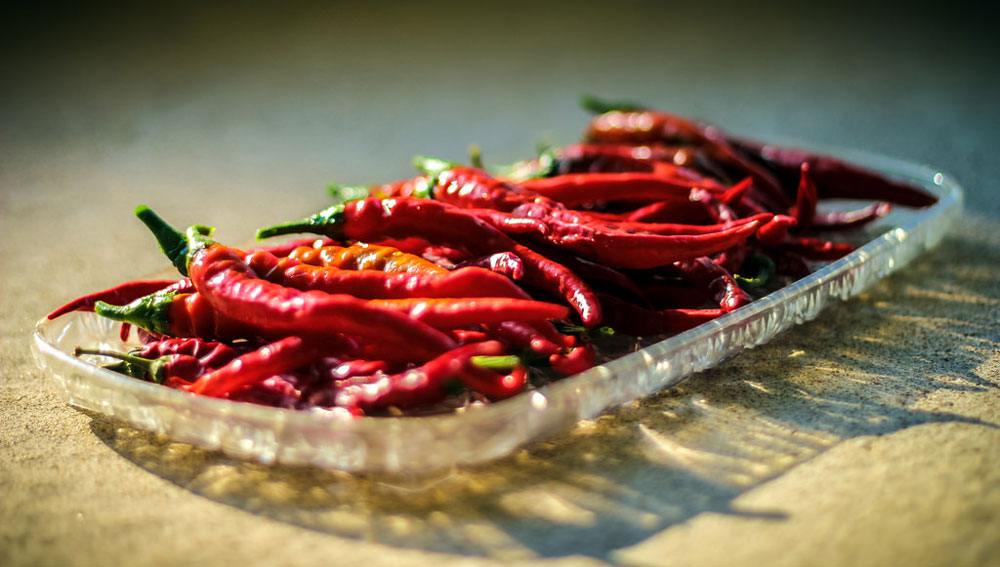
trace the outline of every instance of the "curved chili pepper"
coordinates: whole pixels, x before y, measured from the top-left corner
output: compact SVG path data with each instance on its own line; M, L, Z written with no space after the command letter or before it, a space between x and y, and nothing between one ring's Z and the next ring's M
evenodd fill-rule
M772 206L774 210L780 210L787 206L788 200L776 178L769 171L745 157L733 148L719 129L660 111L622 111L614 110L595 117L588 127L584 137L592 142L643 145L677 142L702 145L718 161L753 177L755 186Z
M171 337L150 342L144 345L133 354L146 358L157 358L169 355L183 355L192 356L198 359L207 367L215 368L224 365L241 354L236 349L224 343L195 338L179 338Z
M638 208L622 215L625 221L634 222L661 223L686 223L699 224L716 222L701 203L691 202L680 204L667 201L658 201Z
M809 228L820 231L831 231L848 230L862 226L885 216L891 212L893 206L887 202L878 202L860 209L851 211L817 212L814 217Z
M436 201L424 199L383 199L371 198L334 206L305 219L258 230L258 239L298 232L312 232L363 241L389 237L418 235L432 241L462 243L482 254L513 251L524 263L524 283L558 293L573 307L587 326L600 323L600 308L595 296L585 283L564 267L517 243L492 226L460 209Z
M499 252L464 263L465 267L482 267L509 278L515 281L520 280L524 277L524 264L520 257L512 252Z
M572 349L566 355L554 354L550 356L549 361L550 365L555 372L562 376L571 376L592 368L595 364L596 355L592 346L588 344L579 346Z
M335 402L337 406L348 408L359 408L365 411L393 406L404 408L438 401L446 395L446 383L455 378L459 378L470 363L469 358L478 355L498 355L503 353L503 345L495 340L456 347L446 352L418 367L391 375L377 373L371 376L358 376L339 382Z
M546 240L551 243L582 256L593 259L612 267L639 269L653 268L679 261L720 252L744 241L756 231L759 221L751 222L708 234L666 236L651 234L639 234L599 229L592 226L550 224L551 231Z
M333 267L298 264L291 257L280 261L270 270L262 269L251 257L249 264L258 275L273 282L305 291L316 290L334 294L346 294L365 299L443 298L452 297L500 297L527 299L528 295L509 279L486 269L471 267L457 269L440 275L435 273L385 272L370 270L347 270Z
M436 200L463 208L503 211L509 211L524 203L538 202L540 196L524 190L518 186L507 183L490 175L481 169L463 166L435 158L416 156L413 164L428 175L430 194Z
M224 397L236 391L259 382L269 377L309 364L319 355L316 346L297 336L289 336L238 357L222 367L201 376L186 389L194 393L215 397Z
M573 346L566 341L575 339L560 334L551 323L542 322L504 321L489 327L490 333L499 339L509 344L529 349L540 354L551 355L561 352L564 347Z
M478 368L474 366L468 366L459 372L458 377L467 387L485 395L492 400L499 400L508 398L522 391L527 381L528 373L527 369L524 365L516 364L507 374L502 374L482 368Z
M854 251L855 247L848 243L841 243L829 241L817 238L797 237L788 237L785 241L778 245L779 249L795 253L808 260L836 260Z
M736 280L729 272L709 258L702 257L686 262L678 262L673 265L682 275L687 280L704 285L713 295L713 299L718 305L722 312L729 312L749 303L754 299L740 288Z
M630 232L665 235L690 235L715 233L732 227L755 222L762 223L758 233L775 217L769 213L763 213L753 216L717 224L706 225L625 221L617 222L607 220L604 224L610 228L626 232Z
M411 319L422 322L435 328L452 328L478 324L491 324L506 321L540 321L564 319L568 317L569 311L565 306L531 300L489 297L453 297L440 299L413 298L403 299L378 299L368 301L370 305L408 314Z
M519 184L522 188L553 200L569 207L576 207L590 203L611 201L630 202L666 201L677 203L683 203L690 200L690 191L697 188L709 189L689 180L673 178L653 173L630 173L602 173L572 174L553 177L527 180ZM717 187L719 192L725 190L713 182L710 186Z
M137 280L124 283L105 290L91 293L70 301L47 315L47 319L51 320L70 312L77 311L93 311L95 306L98 302L117 303L127 303L170 286L177 284L177 280ZM189 285L187 278L181 280Z
M768 245L776 245L782 242L787 236L790 229L798 224L798 221L793 217L785 215L774 215L772 219L762 225L758 230L756 234L757 240L763 244Z
M745 139L728 138L735 147L760 160L775 171L790 185L799 177L802 163L810 163L810 171L821 199L833 198L878 200L911 207L928 207L939 201L936 196L911 184L890 179L878 173L829 157L802 150L775 146Z

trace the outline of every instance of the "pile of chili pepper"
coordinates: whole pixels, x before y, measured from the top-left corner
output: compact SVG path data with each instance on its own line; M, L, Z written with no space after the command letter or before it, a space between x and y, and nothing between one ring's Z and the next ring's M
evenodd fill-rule
M123 341L135 327L141 346L128 352L80 348L77 354L103 358L114 371L190 393L281 407L377 415L439 411L507 398L555 379L582 372L613 353L604 348L607 337L659 337L687 330L738 308L854 250L849 242L827 238L858 229L887 214L892 206L925 207L936 202L933 194L832 158L732 137L714 126L636 105L585 99L584 106L595 113L580 143L544 150L533 159L494 168L484 167L477 153L469 166L421 156L415 159L419 175L379 186L331 188L338 202L311 217L260 229L258 238L309 232L317 237L243 250L215 242L210 228L199 224L178 231L146 206L136 210L182 277L175 280L137 280L73 300L48 317L85 309L122 323ZM848 212L819 210L819 201L840 198L874 201L868 206Z

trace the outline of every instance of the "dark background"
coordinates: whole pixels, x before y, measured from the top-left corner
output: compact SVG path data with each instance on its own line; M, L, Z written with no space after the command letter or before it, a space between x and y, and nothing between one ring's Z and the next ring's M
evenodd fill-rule
M419 152L461 158L472 141L482 146L487 160L507 160L529 154L540 138L566 144L578 135L586 118L574 103L581 92L628 98L716 122L737 133L859 148L933 164L956 175L969 188L971 208L997 214L1000 204L986 193L1000 173L1000 103L997 20L985 3L890 6L708 3L652 3L621 1L568 3L299 3L172 3L164 6L31 4L7 8L2 60L4 85L0 100L3 160L24 164L44 149L49 156L74 156L96 167L128 175L128 193L171 206L175 184L207 191L213 203L277 189L302 195L301 212L321 201L321 188L327 181L375 182L410 173L409 158ZM158 171L157 179L143 179L141 171Z
M738 564L817 563L986 564L997 557L996 502L998 379L1000 271L1000 41L996 16L983 3L886 6L706 3L466 3L334 3L6 4L0 17L0 564L217 563L417 563L486 555L504 559L505 546L540 557L619 561L629 547L658 538L674 560L678 542L721 554L745 552ZM145 201L177 225L214 224L222 242L247 243L255 228L326 206L325 184L385 181L412 173L410 157L419 152L460 160L474 141L491 163L529 156L538 141L573 142L588 119L575 100L587 93L635 100L718 123L734 133L866 150L930 164L954 175L966 187L967 215L937 249L850 303L831 306L821 317L673 390L611 415L590 435L567 434L424 492L382 491L360 478L289 467L265 467L182 446L71 410L31 359L28 339L38 317L73 297L165 268L165 260L131 210ZM736 486L713 477L729 465L709 462L702 474L647 459L640 427L685 447L731 456L775 435L791 448L777 461L747 459L752 479ZM504 497L523 492L532 500L550 493L593 513L593 524L573 525L504 511ZM773 507L741 509L740 497L757 487L779 490ZM747 531L698 532L719 519L742 518ZM501 536L500 544L475 538L485 525ZM633 523L632 511L645 512L646 523ZM448 529L430 521L443 513Z

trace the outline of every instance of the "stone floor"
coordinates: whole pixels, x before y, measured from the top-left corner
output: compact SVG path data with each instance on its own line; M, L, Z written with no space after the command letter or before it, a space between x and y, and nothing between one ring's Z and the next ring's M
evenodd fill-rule
M403 9L311 6L134 13L125 8L46 14L18 13L3 38L0 105L0 471L0 564L315 564L321 561L402 565L524 562L659 565L987 565L1000 557L1000 172L994 149L1000 145L1000 83L992 63L999 46L973 11L831 12L793 8L751 12L587 4L570 9L548 5L473 9L465 4ZM571 103L584 90L633 98L718 121L741 133L861 148L940 166L967 186L968 218L934 251L852 301L667 393L625 407L497 463L423 479L369 478L302 468L263 467L178 444L67 408L31 359L27 341L35 319L71 296L162 268L164 261L129 212L145 201L170 218L216 224L222 240L246 241L254 227L320 207L325 183L385 180L408 173L408 156L421 151L459 159L472 141L498 162L528 153L538 139L571 142L586 118Z

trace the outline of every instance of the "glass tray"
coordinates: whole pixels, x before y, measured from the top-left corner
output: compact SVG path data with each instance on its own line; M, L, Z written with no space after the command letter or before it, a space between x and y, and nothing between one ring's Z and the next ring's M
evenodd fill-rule
M526 443L565 430L612 407L671 386L742 351L763 344L790 327L812 319L831 301L852 297L938 243L962 211L962 189L952 178L932 168L856 151L822 149L827 153L914 183L940 196L940 201L928 209L914 210L898 207L877 225L884 231L846 257L825 266L805 278L722 317L574 376L495 404L467 408L459 413L419 417L343 418L325 411L295 411L197 396L124 376L75 358L71 353L77 345L121 347L117 324L90 313L77 313L37 323L32 342L37 364L51 376L68 403L186 443L265 463L305 464L356 472L418 473L483 462L505 456Z

